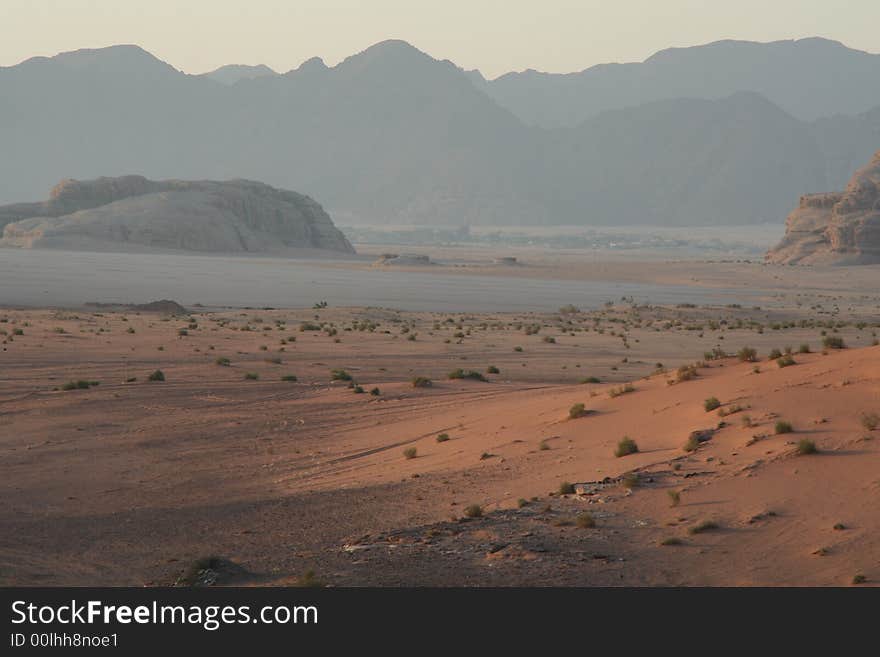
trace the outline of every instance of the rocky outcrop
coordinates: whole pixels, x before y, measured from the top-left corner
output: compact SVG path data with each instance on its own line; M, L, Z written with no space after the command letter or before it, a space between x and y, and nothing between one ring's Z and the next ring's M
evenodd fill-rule
M767 254L767 261L782 264L863 264L880 263L880 150L870 163L856 172L843 192L808 195L801 197L799 207L787 217L784 240Z
M58 184L46 202L0 206L0 225L3 235L0 245L27 248L178 250L205 252L272 252L303 248L320 249L353 253L354 249L320 205L307 196L251 181L151 181L138 175L87 181L65 180Z

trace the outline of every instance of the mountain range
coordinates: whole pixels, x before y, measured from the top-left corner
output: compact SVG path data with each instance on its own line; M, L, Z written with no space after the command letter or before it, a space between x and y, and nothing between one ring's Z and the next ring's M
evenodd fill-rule
M117 46L35 58L0 70L0 139L8 156L0 159L0 204L34 200L59 179L135 174L157 179L250 179L310 194L340 223L434 224L729 225L782 221L796 198L815 190L840 188L880 145L880 58L821 38L763 44L730 41L660 52L641 63L597 66L575 74L512 73L490 81L451 62L437 60L402 41L384 41L329 68L317 57L282 75L264 66L226 66L205 75L187 75L136 46Z

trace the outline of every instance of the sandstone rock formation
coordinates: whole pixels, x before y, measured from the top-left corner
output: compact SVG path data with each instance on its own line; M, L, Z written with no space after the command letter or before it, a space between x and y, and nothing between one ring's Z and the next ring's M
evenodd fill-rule
M787 217L784 240L767 254L767 261L784 264L861 264L880 263L880 150L870 163L856 172L843 192L805 195L801 197L799 207Z
M17 204L0 207L0 228L4 228L0 245L27 248L52 248L114 250L181 250L203 252L278 252L295 248L322 249L352 253L354 249L320 205L307 196L251 181L151 181L139 175L88 181L65 180L58 184L46 202Z

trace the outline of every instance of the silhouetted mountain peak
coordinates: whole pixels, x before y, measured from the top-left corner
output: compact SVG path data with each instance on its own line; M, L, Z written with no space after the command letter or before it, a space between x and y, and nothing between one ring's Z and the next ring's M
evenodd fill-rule
M263 64L255 65L233 65L222 66L210 72L203 74L203 76L225 84L234 84L240 80L279 75L278 73L269 67Z
M407 72L417 72L423 70L429 65L438 64L437 60L406 42L401 40L393 39L377 43L358 53L347 58L335 68L342 72L352 72L361 73L370 70L380 70L386 73L397 74Z
M137 74L149 71L156 72L179 73L177 70L137 45L116 45L108 47L93 49L83 49L61 53L48 60L70 69L83 71L88 70L105 73Z

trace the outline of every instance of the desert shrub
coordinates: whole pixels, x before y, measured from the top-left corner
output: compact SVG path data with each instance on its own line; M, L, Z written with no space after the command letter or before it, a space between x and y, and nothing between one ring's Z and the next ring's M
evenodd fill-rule
M638 447L635 441L628 437L625 437L619 441L615 449L614 454L617 458L636 453L639 451Z
M298 379L296 375L289 374L291 375L285 375L281 377L281 380L287 382L296 382Z
M490 374L499 374L500 372L499 368L495 366L489 366L487 369L487 373Z
M822 341L823 347L827 349L841 349L845 348L845 346L843 338L839 336L825 336Z
M62 386L62 390L67 391L77 389L88 389L94 385L98 385L98 382L92 382L85 380L78 380L76 381L71 381L66 383Z
M219 366L226 366L226 367L230 366L231 362L229 358L223 357L219 357L215 360L215 364Z
M753 362L757 361L757 350L751 347L745 346L738 351L737 355L738 359L742 362Z
M617 388L613 388L609 391L609 395L611 398L615 398L624 394L627 394L635 391L635 387L630 383L624 385Z
M663 539L660 543L661 546L678 546L683 544L683 542L680 538L676 537L670 537Z
M866 576L862 574L858 574L853 577L852 582L853 585L864 584L867 580Z
M381 390L377 387L375 387L370 390L370 395L375 396L380 396L381 394Z
M364 388L363 387L359 385L355 385L353 388L353 392L357 394L363 394L366 392Z
M798 349L798 353L805 354L807 354L811 352L811 350L809 345L810 344L804 343L800 345Z
M480 381L486 381L486 380L483 374L474 370L464 370L460 368L449 373L448 378L451 379L468 379Z
M249 372L244 374L244 379L249 380L258 380L259 378L259 374L254 372Z
M574 485L568 482L562 482L559 486L558 492L562 495L573 494L575 493Z
M670 500L670 504L673 508L679 506L680 502L680 491L670 490L666 492Z
M545 336L547 335L543 336L542 341L545 343L551 344L555 344L557 342L556 341L555 337L551 336Z
M809 439L804 438L798 441L796 449L798 454L803 455L807 455L814 454L818 452L815 442Z
M342 369L333 369L331 372L331 380L347 381L351 381L352 377L346 370Z
M768 355L768 360L775 360L779 359L783 355L781 351L779 349L775 348L770 351L769 357Z
M518 508L522 508L528 505L529 503L527 499L523 498L519 498L517 502L517 506Z
M539 450L542 451L546 451L551 449L548 442L546 440L542 440L539 444Z
M178 335L181 336L187 336L188 334L188 330L184 328L182 328L178 330Z
M164 373L160 370L156 370L150 374L148 378L149 381L156 381L160 382L165 381L165 377Z
M600 383L600 379L599 378L594 376L590 376L582 379L580 381L581 384L596 384Z
M420 377L415 377L412 381L412 386L415 388L427 388L433 385L432 381L428 378L419 376Z
M696 366L692 365L684 365L679 367L676 373L676 379L678 382L682 382L691 380L698 376L698 372Z
M693 534L697 534L706 532L718 529L719 525L713 521L707 520L699 523L693 526L689 529L689 533Z
M403 450L403 454L407 460L413 459L417 457L417 448L413 447L409 447Z
M870 431L875 431L879 425L880 427L880 416L876 413L866 413L861 416L861 423L864 428Z
M575 403L569 410L569 419L576 419L582 417L587 414L584 403Z
M436 438L436 442L441 443L451 440L448 434L446 433L440 433Z
M791 423L783 420L780 420L775 423L775 434L785 434L793 432L793 427Z
M701 444L698 438L695 434L691 434L686 442L683 447L684 452L692 452L697 450Z
M520 346L516 346L515 348L514 346L514 351L517 352L523 352L523 348Z
M625 489L631 490L639 486L640 480L638 473L627 473L621 477L621 484Z
M582 529L595 527L595 521L592 515L588 512L581 512L576 518L575 522L577 527Z
M721 406L721 402L715 397L710 397L704 401L704 411L709 412L718 408Z
M797 364L796 362L790 353L787 353L782 356L776 360L778 367L782 368Z
M477 518L483 516L483 510L481 506L476 504L467 506L464 510L464 515L469 518Z

